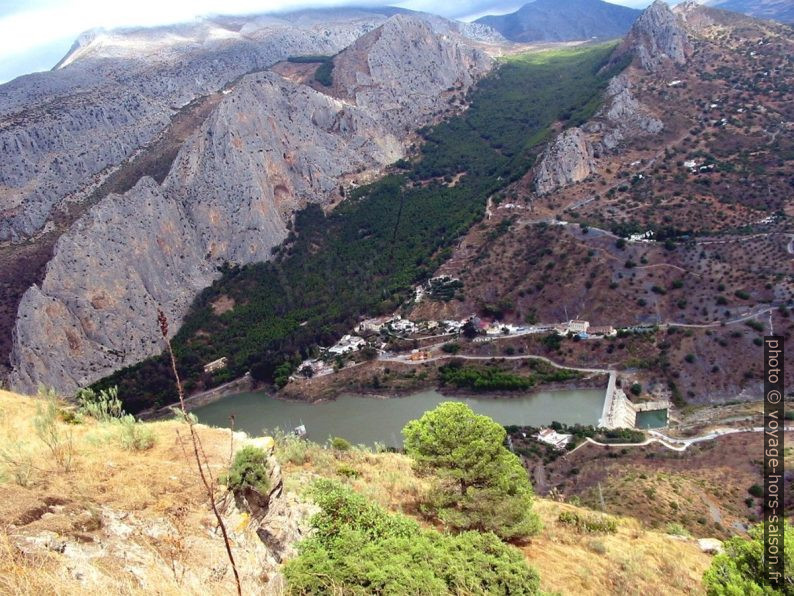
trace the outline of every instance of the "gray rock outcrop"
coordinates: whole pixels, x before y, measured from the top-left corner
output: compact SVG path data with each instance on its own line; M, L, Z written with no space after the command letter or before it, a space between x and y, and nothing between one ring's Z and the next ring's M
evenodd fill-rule
M575 127L566 130L558 136L545 150L535 176L535 189L540 194L545 194L571 184L579 182L585 179L595 171L595 163L593 146L581 128Z
M30 238L42 229L58 207L152 141L178 110L196 98L218 90L244 74L265 68L292 55L335 54L386 21L389 11L349 9L336 11L332 16L323 11L305 11L280 17L212 18L185 25L115 31L94 31L83 35L54 71L24 76L0 86L0 204L0 241L18 242ZM484 27L473 28L431 15L418 16L446 34L487 38L490 32Z
M653 72L666 62L670 62L681 65L685 63L692 49L685 29L677 16L663 0L655 0L640 16L633 25L623 45L637 56L642 67L647 70Z
M650 136L660 133L664 129L664 124L636 99L632 92L630 80L624 73L611 79L606 90L605 104L594 118L582 127L593 141L596 149L615 150L624 140Z
M15 326L10 385L28 392L41 382L66 393L161 351L156 324L156 306L166 311L175 332L193 297L217 276L217 267L225 262L247 263L269 259L272 247L284 240L292 214L310 202L326 203L338 198L339 182L345 176L362 178L403 156L406 133L437 118L449 105L451 94L464 92L491 67L491 59L458 40L437 36L423 20L399 15L366 35L335 59L333 96L266 72L247 74L229 90L206 121L183 145L161 187L146 177L125 195L110 195L89 210L58 242L42 283L29 289L22 298Z

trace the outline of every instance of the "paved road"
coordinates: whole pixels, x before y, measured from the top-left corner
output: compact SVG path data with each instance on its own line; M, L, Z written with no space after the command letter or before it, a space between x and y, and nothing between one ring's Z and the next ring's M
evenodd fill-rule
M743 315L737 318L724 321L717 321L710 323L696 324L692 324L672 322L663 323L658 326L662 327L674 327L697 328L705 328L716 327L724 325L731 325L753 319L764 314L771 313L779 309L781 305L773 305L760 310Z
M447 359L457 359L481 361L487 361L496 359L503 360L520 360L531 359L543 361L558 369L563 369L600 374L610 374L616 372L610 369L578 367L560 364L546 357L537 355L487 356L462 355L442 354L418 361L414 361L410 360L410 355L399 356L390 354L383 354L379 359L380 361L391 362L397 362L407 364L419 364ZM423 349L429 351L443 344L434 344L433 346L429 346ZM516 337L516 335L506 336L509 337Z
M660 432L652 430L647 431L653 436L642 442L636 443L605 443L599 442L587 437L585 442L584 442L568 453L573 453L584 445L593 444L598 446L617 447L638 447L645 446L652 443L658 443L671 450L682 452L693 444L713 440L719 437L731 434L754 432L763 432L765 427L754 427L751 429L718 429L708 434L697 437L683 439L670 437ZM784 427L784 432L791 432L794 427Z

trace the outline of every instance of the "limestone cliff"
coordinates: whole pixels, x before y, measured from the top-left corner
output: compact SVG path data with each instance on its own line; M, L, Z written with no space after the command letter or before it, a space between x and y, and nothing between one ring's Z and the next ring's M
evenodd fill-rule
M588 133L597 147L604 150L616 150L624 140L656 135L664 129L664 123L637 100L632 91L631 78L624 73L613 78L610 82L605 93L605 103L603 107L595 117L583 127Z
M592 144L580 128L575 127L566 130L555 139L544 152L535 177L535 188L538 193L545 194L560 188L586 179L595 169L595 164Z
M692 50L686 31L679 18L670 8L664 0L655 0L640 16L632 27L623 43L623 49L636 55L642 67L647 70L653 72L657 70L664 64L669 62L680 65L684 64Z
M0 241L22 242L38 233L66 201L80 198L79 192L153 140L164 129L177 111L194 99L218 90L248 72L264 69L292 55L335 54L361 36L387 21L389 9L339 9L330 14L326 11L307 11L279 16L215 17L188 24L154 28L90 32L80 37L55 71L23 76L0 87L0 201ZM472 27L428 14L414 17L430 24L440 35L484 39L499 37L485 26Z
M0 87L0 149L5 157L0 164L0 215L0 240L22 241L38 232L66 200L155 138L179 108L198 97L214 91L248 72L265 68L290 55L335 53L381 21L384 17L364 22L332 24L326 27L300 28L285 22L251 24L243 33L206 21L192 26L106 33L98 32L82 40L62 62L57 71L24 76Z
M335 59L335 97L267 72L246 75L230 90L200 128L184 144L162 186L145 177L127 194L108 196L88 212L58 242L42 283L27 290L21 302L15 327L10 384L28 391L40 382L66 392L160 351L155 320L156 305L160 305L172 321L179 322L196 293L215 279L217 267L225 262L246 263L268 259L272 248L285 238L292 213L310 202L326 203L337 198L340 179L377 171L402 156L408 130L427 124L448 108L453 85L460 94L491 67L491 59L458 40L438 35L421 19L397 15L369 33Z

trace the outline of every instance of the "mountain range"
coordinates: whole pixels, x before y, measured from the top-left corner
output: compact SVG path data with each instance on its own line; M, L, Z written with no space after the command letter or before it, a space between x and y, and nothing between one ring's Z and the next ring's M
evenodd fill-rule
M604 39L619 37L625 34L642 11L598 0L536 0L526 4L513 13L503 15L480 17L476 22L493 28L510 40L518 42L584 40L595 38Z
M794 4L789 0L707 0L705 4L716 8L745 14L757 18L774 20L785 23L794 23Z
M770 467L759 465L776 437L764 424L764 341L794 336L794 101L794 27L700 4L654 2L640 13L593 0L536 1L500 21L465 24L429 14L388 8L308 10L275 16L211 17L188 24L85 33L52 72L23 76L0 87L0 358L5 364L0 398L0 592L19 594L558 594L777 594L760 575ZM780 419L790 420L792 382L781 378ZM794 528L788 527L784 571L791 586ZM793 479L782 458L768 458L783 485ZM787 520L794 511L791 495L777 504ZM780 358L794 368L793 349Z

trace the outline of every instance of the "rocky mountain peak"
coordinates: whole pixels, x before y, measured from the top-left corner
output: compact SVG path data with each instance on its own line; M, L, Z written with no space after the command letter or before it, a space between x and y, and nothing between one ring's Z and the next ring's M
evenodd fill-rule
M637 56L642 67L647 70L653 72L666 62L671 62L675 64L684 64L691 51L691 45L682 22L678 17L663 0L655 0L640 16L633 25L623 45L626 51L631 52Z
M438 121L492 65L492 59L455 34L440 34L420 18L396 14L334 57L333 86L318 88L287 79L272 71L257 71L244 76L220 93L216 107L182 144L162 184L146 177L124 194L110 194L91 207L58 241L41 283L28 289L21 299L13 336L11 385L33 391L39 382L67 392L160 351L153 312L158 304L172 321L179 322L196 294L217 276L217 267L225 261L243 264L269 260L272 247L284 241L292 213L312 202L327 205L339 199L340 182L361 183L404 155L411 130ZM280 49L283 55L317 54L318 45Z

